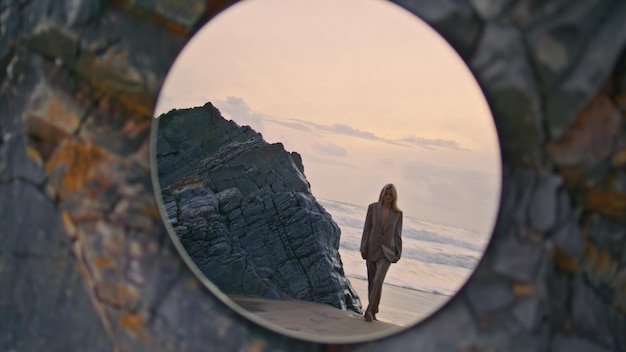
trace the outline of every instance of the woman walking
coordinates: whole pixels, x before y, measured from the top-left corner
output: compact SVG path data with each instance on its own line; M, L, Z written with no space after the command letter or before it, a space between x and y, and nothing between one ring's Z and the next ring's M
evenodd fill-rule
M364 319L369 322L376 319L382 291L383 282L391 263L395 263L400 259L402 251L402 241L401 237L403 214L397 205L397 190L393 184L387 184L381 190L378 201L369 205L364 225L360 249L362 257L366 262L368 281L368 306L364 314Z

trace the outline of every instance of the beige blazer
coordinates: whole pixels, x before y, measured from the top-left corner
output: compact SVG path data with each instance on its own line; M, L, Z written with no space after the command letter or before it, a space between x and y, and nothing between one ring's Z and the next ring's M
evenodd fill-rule
M379 201L369 205L368 208L361 241L360 251L363 259L377 260L380 253L381 249L388 260L393 263L397 262L400 258L402 253L402 241L401 237L402 229L403 213L391 209L387 221L383 227L382 218L382 205Z

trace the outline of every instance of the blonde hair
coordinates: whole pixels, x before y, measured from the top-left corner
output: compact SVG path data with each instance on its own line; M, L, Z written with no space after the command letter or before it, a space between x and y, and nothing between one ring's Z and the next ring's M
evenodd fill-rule
M386 190L390 190L392 194L393 198L391 208L397 212L401 212L401 209L398 208L397 203L398 194L395 185L394 185L390 183L384 186L381 191L379 196L379 200L378 200L382 205L384 196Z

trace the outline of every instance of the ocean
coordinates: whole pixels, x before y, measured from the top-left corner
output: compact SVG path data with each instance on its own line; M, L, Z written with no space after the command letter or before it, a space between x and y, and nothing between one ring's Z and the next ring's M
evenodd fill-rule
M419 292L450 297L454 295L467 280L479 261L491 235L466 229L427 222L404 214L402 235L403 243L403 251L401 261L391 265L384 284ZM367 280L367 274L364 261L361 257L359 248L367 207L318 198L319 203L324 207L341 229L340 252L346 276L353 279Z

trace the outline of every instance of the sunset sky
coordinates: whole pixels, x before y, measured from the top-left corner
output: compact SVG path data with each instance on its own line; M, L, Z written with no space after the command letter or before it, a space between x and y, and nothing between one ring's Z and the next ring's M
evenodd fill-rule
M491 114L478 85L467 67L445 40L421 20L396 5L380 0L246 0L225 11L210 22L190 41L173 66L162 89L154 116L173 109L200 106L210 101L220 110L223 116L261 132L267 142L282 142L287 151L296 151L302 155L306 176L316 197L365 206L376 200L381 187L387 183L395 183L399 193L399 205L407 216L441 224L462 227L483 232L491 232L499 203L501 175L499 148Z

